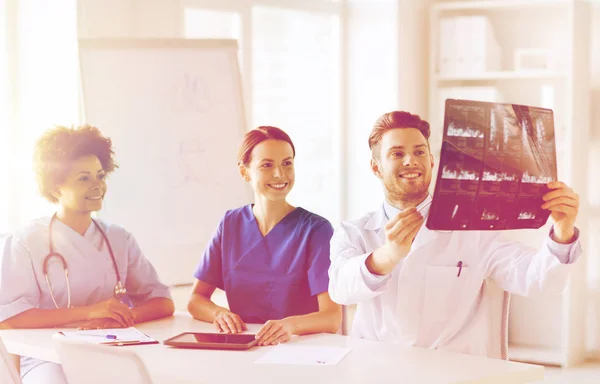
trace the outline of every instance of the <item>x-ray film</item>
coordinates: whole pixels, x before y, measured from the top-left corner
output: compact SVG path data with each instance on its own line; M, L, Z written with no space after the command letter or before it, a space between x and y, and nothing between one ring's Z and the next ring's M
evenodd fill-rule
M539 228L547 222L550 212L541 208L543 195L549 190L546 184L557 179L556 153L553 112L548 109L519 105L448 99L445 106L444 133L436 185L430 212L426 224L429 229L440 230L497 230L531 228Z

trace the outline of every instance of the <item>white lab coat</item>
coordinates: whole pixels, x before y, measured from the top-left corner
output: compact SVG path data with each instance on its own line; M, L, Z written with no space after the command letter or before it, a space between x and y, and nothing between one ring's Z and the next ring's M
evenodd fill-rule
M405 345L447 350L491 357L499 357L499 334L491 332L493 322L491 304L493 293L490 288L491 279L502 289L515 294L527 296L543 291L560 293L564 290L572 264L582 252L578 239L570 245L558 244L548 237L537 251L520 243L503 239L497 231L465 231L445 232L429 230L424 224L416 237L408 255L400 261L392 273L386 276L375 276L366 269L365 260L373 251L384 244L384 226L388 220L383 205L379 210L369 213L357 220L344 222L337 228L331 241L331 258L329 292L333 301L345 305L358 304L350 334L355 337L400 343ZM426 217L431 196L420 205L426 207L420 211ZM460 275L458 265L460 260L463 266Z
M43 271L43 263L49 252L49 216L32 222L6 239L3 247L0 247L0 322L33 308L50 309L55 308ZM68 267L71 296L71 305L77 307L95 304L113 297L117 278L108 248L100 231L92 223L83 236L60 221L55 219L52 236L55 250L63 256ZM134 237L122 227L97 220L104 231L112 247L121 278L132 301L137 304L154 297L171 297L169 288L160 282L157 272L141 251ZM63 267L59 259L55 257L48 260L49 283L58 305L63 309L67 306L67 284ZM43 361L27 357L21 357L21 375L27 377L29 371L42 365Z

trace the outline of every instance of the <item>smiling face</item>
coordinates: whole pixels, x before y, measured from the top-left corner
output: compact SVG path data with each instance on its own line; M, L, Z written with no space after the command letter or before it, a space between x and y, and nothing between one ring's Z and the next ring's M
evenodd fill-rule
M260 197L273 201L285 200L292 188L295 180L294 163L294 153L291 145L287 141L270 139L261 142L255 146L251 153L250 162L246 165L240 165L240 173L245 180L250 183L257 198Z
M81 157L71 163L68 171L63 182L56 186L52 194L58 201L58 203L64 210L79 213L88 213L100 210L107 189L105 179L106 173L101 164L100 160L95 155L90 155Z
M415 128L398 128L387 131L382 137L378 147L378 152L371 161L372 172L384 183L386 195L390 203L401 206L408 204L415 205L422 201L427 196L432 174L433 162L433 157L430 152L428 142L421 132Z

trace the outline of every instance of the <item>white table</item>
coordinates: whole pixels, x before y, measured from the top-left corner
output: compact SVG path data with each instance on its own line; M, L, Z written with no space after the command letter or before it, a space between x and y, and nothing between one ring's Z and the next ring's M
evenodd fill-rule
M405 347L394 344L376 342L339 335L321 334L294 338L290 343L348 347L353 350L336 366L255 365L255 360L274 347L256 347L247 351L226 351L179 349L167 347L162 344L131 346L144 362L156 383L248 383L339 383L344 384L361 383L468 383L495 384L526 383L543 379L543 367L480 357L436 351L426 349ZM1 330L0 335L10 353L58 362L58 357L53 346L52 336L58 329L32 329L28 330ZM177 313L174 317L137 325L136 328L154 338L161 341L185 331L214 332L213 325L198 321L183 313ZM250 325L249 329L255 332L259 325Z

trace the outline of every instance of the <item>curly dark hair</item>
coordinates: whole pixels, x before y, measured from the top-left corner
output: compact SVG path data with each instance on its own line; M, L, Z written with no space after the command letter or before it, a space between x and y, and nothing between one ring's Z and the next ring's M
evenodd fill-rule
M34 169L39 190L42 196L52 203L57 203L57 199L50 192L64 181L72 162L82 157L92 155L97 156L107 176L119 166L114 162L114 154L111 139L103 136L99 129L88 124L76 127L57 126L46 131L37 141L35 145L34 162Z

